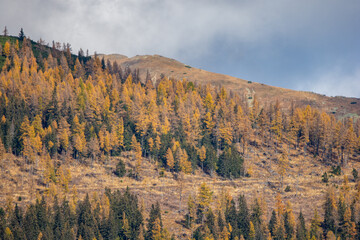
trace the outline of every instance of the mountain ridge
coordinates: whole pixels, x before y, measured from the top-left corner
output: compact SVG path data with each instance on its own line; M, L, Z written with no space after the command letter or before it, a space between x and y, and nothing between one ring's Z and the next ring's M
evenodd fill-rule
M356 118L360 116L360 98L339 96L334 97L306 91L299 91L250 81L228 75L212 72L190 66L173 59L158 55L138 55L130 58L119 54L99 54L98 57L102 58L106 61L114 62L115 61L123 68L139 69L140 79L145 80L148 71L154 81L162 75L169 78L180 79L186 79L195 83L204 84L209 84L217 86L222 86L234 92L241 94L243 98L252 101L255 96L262 102L266 103L279 101L285 103L283 107L289 107L289 104L293 102L295 106L304 106L308 105L322 110L339 118L348 117L354 117Z

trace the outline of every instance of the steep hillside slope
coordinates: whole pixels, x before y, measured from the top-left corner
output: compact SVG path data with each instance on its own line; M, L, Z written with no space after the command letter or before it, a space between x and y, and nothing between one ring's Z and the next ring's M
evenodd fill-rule
M110 55L98 55L111 62L115 61L124 68L128 67L132 69L139 69L140 78L145 79L148 70L153 79L157 79L162 74L170 78L179 79L187 78L187 80L202 84L210 84L218 86L223 86L235 92L242 94L245 99L253 99L255 95L260 101L269 103L278 100L284 103L289 103L294 102L295 106L309 105L340 117L351 117L360 115L360 98L350 98L338 96L336 97L328 97L323 95L310 92L298 91L282 88L245 80L226 75L211 72L189 66L175 60L157 55L151 55L137 56L130 58L123 55L115 54Z
M189 195L195 197L202 182L207 182L214 194L212 203L213 209L217 208L223 193L229 194L236 202L241 194L245 194L251 206L255 197L265 197L268 217L275 206L276 195L281 187L280 177L276 172L276 159L274 150L250 147L250 153L246 159L248 167L253 169L253 175L249 177L230 180L216 176L212 177L203 173L200 168L193 174L184 176L182 181L176 180L175 174L165 171L162 175L160 170L154 162L147 158L142 162L141 169L143 179L139 181L129 177L118 178L113 172L120 158L125 162L127 170L132 169L135 163L131 158L132 152L125 152L119 157L111 158L106 165L97 162L92 166L72 162L62 165L71 172L71 180L69 184L69 192L65 193L60 185L49 189L42 184L45 167L41 162L35 169L31 164L21 165L22 159L7 155L0 170L0 206L5 206L9 199L25 209L27 204L37 198L39 193L49 196L57 193L59 199L67 198L72 199L75 194L77 198L83 199L87 193L92 198L96 196L101 196L105 188L124 191L127 187L138 196L140 201L144 208L145 216L148 216L152 205L157 201L161 204L163 225L171 232L175 233L178 239L187 239L190 235L190 229L184 227L182 222L187 211L187 202ZM301 211L308 222L312 218L314 209L319 209L321 216L326 190L333 185L338 195L344 184L344 176L331 176L328 183L321 182L323 172L329 172L331 168L314 159L308 155L301 155L299 150L291 149L290 168L285 176L283 185L291 187L289 191L280 191L284 202L291 201L295 216ZM349 176L349 195L355 195L357 191L356 183L353 179L351 172L353 168L360 169L360 162L351 161L343 170L343 174ZM34 174L30 174L30 168L34 168Z

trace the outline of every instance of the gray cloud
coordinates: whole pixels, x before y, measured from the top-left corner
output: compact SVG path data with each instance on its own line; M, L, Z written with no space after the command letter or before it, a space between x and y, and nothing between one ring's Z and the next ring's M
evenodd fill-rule
M344 74L344 79L360 67L359 50L360 34L358 30L360 3L356 0L341 1L335 0L305 1L291 1L281 0L267 1L253 0L233 1L199 0L195 1L147 0L105 0L101 1L89 0L37 0L33 1L21 0L13 0L3 4L0 13L0 23L7 26L12 34L17 34L21 26L35 41L41 37L50 43L52 40L71 43L75 51L81 48L104 53L119 53L131 56L139 54L161 54L212 71L225 73L278 86L326 92L303 79L301 87L294 79L305 78L312 82L323 82L322 77L326 74L319 74L327 66L337 66L338 70L336 74ZM344 90L335 95L359 94L359 92L351 93Z
M298 84L295 88L298 90L302 90L307 91L312 88L312 91L325 94L329 96L339 96L360 97L360 67L351 72L343 72L342 67L335 66L326 71L317 73L313 76L309 76L309 79L314 81L305 82L305 84L301 84L302 80L298 78Z

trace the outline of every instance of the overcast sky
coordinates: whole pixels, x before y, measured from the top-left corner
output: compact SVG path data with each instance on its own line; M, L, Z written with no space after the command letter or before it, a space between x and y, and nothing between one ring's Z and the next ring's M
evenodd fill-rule
M24 32L34 40L43 39L47 42L69 42L76 53L80 48L89 49L90 53L119 53L129 56L149 54L158 54L175 59L192 66L249 80L292 89L312 91L332 96L338 95L360 97L360 0L293 0L262 0L183 0L179 1L169 0L17 0L6 1L1 0L0 25L7 26L11 35L18 35L20 28L24 27Z

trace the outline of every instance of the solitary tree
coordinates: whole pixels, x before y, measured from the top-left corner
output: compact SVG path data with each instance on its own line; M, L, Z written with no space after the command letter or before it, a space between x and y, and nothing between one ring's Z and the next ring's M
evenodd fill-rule
M205 146L202 146L199 151L199 157L201 162L202 168L203 171L204 169L204 167L203 167L205 159L206 159L206 150Z
M286 154L284 150L283 152L278 158L278 173L281 177L281 189L283 186L284 177L289 166L289 162L287 154Z
M24 33L23 28L21 28L19 35L19 39L22 40L26 37Z
M188 212L188 216L187 214L188 219L186 219L187 221L188 226L191 227L192 223L196 216L196 204L195 199L192 198L191 193L188 198L187 206Z
M250 226L249 235L249 239L254 240L255 238L255 232L254 223L253 225L252 221L250 221Z
M8 36L8 31L6 25L3 32L3 36L6 36L4 37Z
M172 170L174 167L174 159L172 151L169 147L166 154L166 158L167 164L170 170Z
M140 143L137 140L135 136L135 135L132 136L131 149L132 149L134 153L133 154L133 158L135 161L135 172L136 178L138 178L140 173L140 168L142 161L142 151Z
M203 223L204 212L205 213L208 209L212 200L212 197L213 193L210 189L206 184L207 183L202 183L199 188L198 199L198 206L199 220L200 218Z

